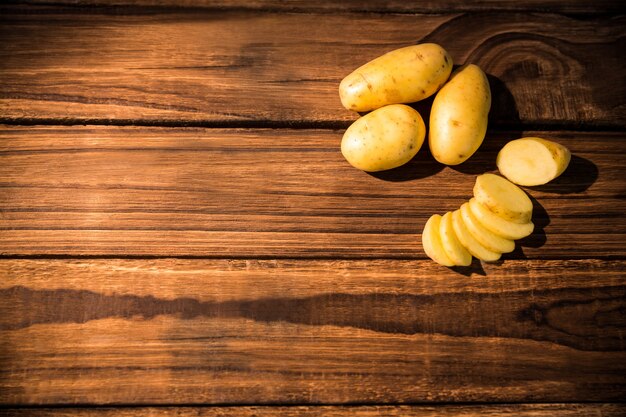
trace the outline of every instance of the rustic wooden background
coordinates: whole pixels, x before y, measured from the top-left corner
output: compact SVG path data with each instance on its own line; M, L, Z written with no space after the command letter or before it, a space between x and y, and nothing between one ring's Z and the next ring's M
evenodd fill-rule
M198 0L35 0L0 5L0 407L0 414L12 416L377 416L492 416L509 413L521 416L625 416L626 410L626 232L626 62L626 20L617 1L352 1ZM358 116L340 107L337 83L355 67L391 49L426 41L442 44L458 63L475 62L488 73L493 94L490 130L478 154L454 169L437 164L425 148L407 166L373 176L349 167L338 150L342 132ZM434 265L422 252L420 233L428 216L454 209L469 198L476 173L495 170L495 155L506 141L528 134L552 138L569 146L574 156L569 170L552 184L528 189L535 205L536 232L498 263L450 269ZM415 105L427 116L428 102Z

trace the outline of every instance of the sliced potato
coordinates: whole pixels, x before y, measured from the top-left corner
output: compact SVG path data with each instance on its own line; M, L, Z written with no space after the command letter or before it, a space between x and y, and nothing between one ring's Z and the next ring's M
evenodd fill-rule
M454 266L454 264L443 249L440 237L440 225L442 216L435 214L430 217L426 224L422 233L422 242L424 250L428 257L439 264L445 266Z
M483 226L494 233L504 238L514 240L521 239L531 234L534 229L534 225L532 222L524 223L517 223L509 221L495 214L485 206L477 201L476 197L469 200L470 209L476 220Z
M476 220L470 209L469 203L464 203L460 209L461 216L464 224L471 235L486 248L492 252L507 253L512 252L515 247L514 241L502 237L485 228L481 223Z
M563 173L569 164L571 157L570 151L563 145L537 137L529 137L514 140L506 144L500 151L497 157L497 165L501 174L514 183L525 186L532 186L543 185L556 178Z
M453 228L458 239L471 255L483 261L490 262L496 261L501 258L501 254L490 250L477 241L467 229L464 223L459 210L457 210L452 213L452 220Z
M463 247L455 233L452 222L452 213L448 211L442 218L440 224L440 236L443 248L445 252L453 263L458 266L468 266L471 264L472 258L471 254Z
M477 201L499 216L509 221L523 224L529 222L531 218L533 205L530 199L524 191L506 179L497 175L487 173L477 177L473 190L474 196Z

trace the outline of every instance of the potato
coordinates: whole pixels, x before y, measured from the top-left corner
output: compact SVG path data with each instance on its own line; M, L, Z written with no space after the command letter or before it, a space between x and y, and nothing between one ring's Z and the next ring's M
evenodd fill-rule
M532 186L543 185L556 178L563 173L569 164L571 156L570 151L562 145L545 139L533 137L514 140L506 144L499 152L497 158L497 165L500 173L512 182L524 186Z
M472 260L472 256L460 242L454 230L452 222L452 213L448 211L442 218L440 224L440 236L443 248L445 252L453 263L458 266L469 266Z
M525 192L509 181L502 177L488 173L477 177L473 190L474 196L477 201L499 216L512 222L519 223L527 223L531 220L533 206L531 201Z
M425 127L423 119L418 112L408 106L400 104L396 104L383 107L371 112L355 121L345 132L341 144L342 154L351 165L364 171L372 172L390 169L403 165L414 157L424 142L425 134Z
M369 111L390 104L407 103L419 101L432 95L443 85L450 75L452 68L452 58L441 46L431 43L426 43L398 49L387 53L369 62L358 68L342 80L339 87L339 92L342 104L347 109L359 112Z
M448 165L458 165L465 161L479 148L486 134L488 119L488 115L491 105L491 94L489 84L486 76L478 66L470 64L462 67L455 71L450 79L437 94L433 103L430 116L429 146L433 157L441 163Z
M467 250L471 255L481 260L488 262L493 262L501 258L501 253L494 252L485 247L473 237L466 227L462 219L460 211L458 209L452 213L452 223L454 231L459 241Z
M514 240L521 239L531 234L534 229L534 224L530 222L524 224L511 222L493 213L486 207L480 203L474 198L469 200L469 206L472 214L479 223L487 229L504 238Z
M450 267L455 265L450 259L443 249L440 237L440 229L441 215L435 214L430 217L426 224L422 233L422 244L425 252L429 258L441 265Z
M515 244L512 240L504 238L494 233L480 224L475 218L471 211L468 203L464 203L460 209L461 216L464 224L471 235L483 246L493 252L506 253L512 252L515 248Z

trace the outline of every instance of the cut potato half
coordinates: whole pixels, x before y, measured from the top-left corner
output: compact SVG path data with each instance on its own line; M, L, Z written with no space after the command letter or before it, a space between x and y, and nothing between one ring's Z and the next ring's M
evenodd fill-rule
M534 225L532 222L524 223L517 223L509 221L495 214L485 206L477 201L476 197L469 200L470 209L476 220L483 226L494 233L504 238L514 240L521 239L531 234L534 229Z
M527 223L531 220L533 204L527 194L521 189L506 179L497 175L487 173L477 177L473 190L474 196L477 201L497 215L506 220L517 223Z
M454 264L447 255L442 246L440 236L440 225L442 216L435 214L430 217L426 224L422 233L422 242L424 250L428 257L439 264L445 266L454 266Z
M497 158L497 166L501 174L514 183L525 186L535 186L545 184L561 175L566 169L569 164L571 157L570 151L562 145L545 139L533 137L514 140L506 144L499 152Z
M464 203L459 210L464 224L469 232L479 243L492 252L507 253L512 252L515 247L514 241L502 237L485 228L481 223L477 221L471 211L468 203Z
M490 250L485 247L473 237L466 227L461 216L460 210L457 210L452 213L452 220L453 228L458 239L471 255L483 261L490 262L496 261L501 258L501 254Z
M472 260L472 256L465 248L458 239L454 230L452 222L452 213L448 212L442 217L440 225L440 236L443 248L445 252L453 263L458 266L469 266Z

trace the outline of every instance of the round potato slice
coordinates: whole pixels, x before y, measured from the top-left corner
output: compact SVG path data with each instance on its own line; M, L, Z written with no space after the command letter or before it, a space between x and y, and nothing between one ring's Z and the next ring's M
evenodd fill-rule
M462 219L460 211L457 210L452 213L452 220L453 228L458 239L471 255L483 261L490 262L496 261L501 258L501 253L494 252L488 249L475 239L467 229Z
M443 249L440 237L440 225L442 216L435 214L430 217L426 224L422 233L422 242L424 250L428 257L439 264L445 266L454 266L454 264Z
M515 223L507 220L495 214L486 207L480 203L473 197L469 202L470 209L476 220L483 226L494 233L504 238L514 240L521 239L531 234L534 229L534 225L532 222L524 223Z
M473 190L475 199L491 211L501 217L512 222L526 224L531 220L533 204L527 194L521 189L506 179L497 175L487 173L477 177Z
M469 266L472 260L472 256L461 243L455 233L452 223L452 212L448 212L441 218L440 229L440 233L443 249L453 263L458 266Z
M511 141L504 146L498 154L496 163L501 174L514 183L525 186L535 186L545 184L561 175L566 170L571 158L571 153L565 146L545 139L534 137L528 137Z
M476 220L470 209L469 203L465 203L461 206L460 211L463 222L470 234L480 243L486 248L493 252L506 253L512 252L515 247L514 241L509 239L504 238L492 232Z

